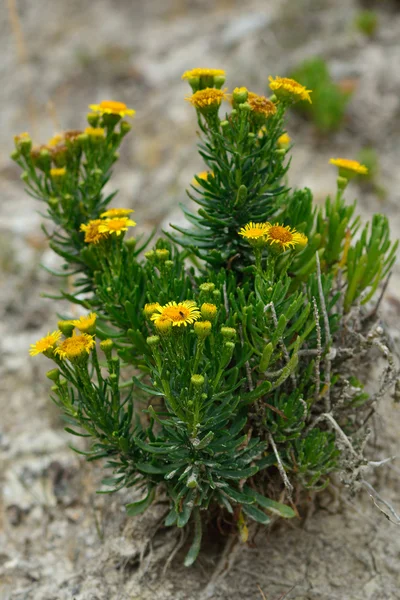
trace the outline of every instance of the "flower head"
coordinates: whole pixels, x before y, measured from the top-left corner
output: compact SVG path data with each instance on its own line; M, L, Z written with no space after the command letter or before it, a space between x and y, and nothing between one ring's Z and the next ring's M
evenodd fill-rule
M307 90L305 86L292 79L284 77L274 77L269 76L269 86L271 89L279 99L293 102L302 101L307 101L311 103L310 94L313 90Z
M135 222L127 217L115 217L117 218L106 219L102 220L98 228L100 233L114 234L120 236L123 232L127 231L129 227L133 227L137 224Z
M101 127L86 127L84 133L87 134L90 138L100 139L104 138L105 134L105 129Z
M65 167L62 167L58 168L51 168L50 171L50 176L52 179L56 179L64 177L66 174L66 169Z
M100 219L90 220L88 224L81 224L80 229L81 231L85 232L85 236L84 241L87 243L97 243L104 239L108 237L108 232L99 232L99 226L105 222Z
M221 104L222 100L226 100L226 95L225 91L213 88L206 88L196 92L190 96L185 99L194 106L201 111L214 110L218 108Z
M280 250L284 251L290 248L294 248L297 246L304 246L307 244L308 240L307 236L297 231L289 226L282 226L284 225L266 223L267 228L266 235L266 240L271 246L276 245Z
M111 101L103 101L99 104L95 104L89 105L89 108L94 111L101 114L101 115L108 114L116 115L120 117L130 116L134 116L136 111L127 107L125 103L109 100Z
M104 212L99 216L102 218L117 218L126 217L130 214L134 212L134 210L132 209L116 208L111 208Z
M31 356L34 356L41 353L45 354L47 356L51 356L61 336L61 331L56 330L56 331L49 333L44 337L39 340L34 344L32 344L29 352Z
M194 322L200 318L200 312L195 302L190 300L188 300L177 303L173 301L166 304L166 305L157 307L156 312L152 314L151 319L155 324L157 328L158 321L166 320L171 322L172 326L176 326L180 327L181 325L186 326Z
M157 310L160 306L160 304L156 302L154 303L146 303L144 307L143 311L146 317L150 318Z
M263 117L267 118L270 116L275 114L277 110L275 104L270 100L263 96L258 95L250 92L248 95L248 99L247 101L251 108L252 112Z
M204 319L208 321L213 321L215 318L217 314L217 307L215 304L211 303L203 303L201 307L201 314Z
M286 133L284 133L278 138L277 143L280 149L287 149L289 146L291 142L291 140L290 136Z
M94 336L83 333L82 334L69 337L62 341L60 345L56 348L55 353L57 355L63 360L67 359L71 361L79 360L87 355L95 346Z
M368 168L364 165L355 160L346 159L342 158L331 158L329 162L334 165L338 167L339 171L339 175L348 179L357 175L368 175Z
M80 331L84 333L94 334L95 330L97 315L96 313L92 313L81 317L72 321L73 325Z
M225 71L221 69L199 68L194 68L194 69L183 72L182 79L187 80L195 78L208 77L225 76Z
M268 227L268 223L258 223L250 222L239 230L239 235L247 239L248 241L264 239L267 233Z

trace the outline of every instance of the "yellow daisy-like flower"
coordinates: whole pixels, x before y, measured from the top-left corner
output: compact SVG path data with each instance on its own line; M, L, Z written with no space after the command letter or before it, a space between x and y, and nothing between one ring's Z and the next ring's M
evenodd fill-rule
M143 310L146 317L150 318L157 310L160 306L160 304L156 302L157 303L146 303Z
M134 109L129 109L126 104L121 102L108 100L107 101L103 101L99 104L95 104L89 105L90 109L102 115L107 114L111 114L116 115L122 117L130 116L134 116L136 112Z
M103 138L105 135L105 129L100 127L86 127L84 133L86 134L90 137L95 138Z
M225 71L221 69L200 68L196 68L191 70L185 71L182 76L182 80L189 80L187 79L206 77L225 76Z
M55 348L57 343L61 336L61 331L56 330L56 331L49 333L44 337L39 340L34 344L31 344L31 347L29 353L32 356L42 353L46 355L51 355Z
M310 94L313 90L307 90L305 86L292 79L284 77L274 77L269 76L269 86L278 98L284 100L288 100L294 102L302 100L311 103Z
M193 323L201 317L200 312L195 302L191 300L187 300L182 302L177 303L173 301L166 304L166 305L157 307L156 312L151 315L151 319L156 325L159 320L164 321L168 320L173 324L171 325L180 327L181 325L186 326Z
M279 147L279 148L286 149L288 148L291 142L291 138L290 137L286 132L279 137L277 142Z
M307 244L308 240L307 236L297 231L289 226L282 226L284 225L266 223L267 230L266 233L266 241L273 246L273 245L277 245L280 249L284 251L290 248L294 248L297 246L304 246Z
M68 338L67 338L56 348L55 353L57 355L63 360L67 359L73 361L81 358L90 353L90 352L95 346L94 336L84 333L79 335L75 334Z
M240 235L250 241L255 240L259 240L264 239L267 233L268 229L268 223L260 223L250 222L239 230L239 235Z
M334 165L338 167L339 171L339 175L348 179L357 175L368 175L368 168L364 165L355 160L346 159L342 158L331 158L329 162Z
M111 208L104 212L99 216L102 218L115 218L126 217L130 214L134 212L134 210L132 209L116 208Z
M277 110L275 104L264 96L260 96L256 94L250 92L248 96L248 100L247 101L251 108L254 113L261 115L267 118L268 117L276 113Z
M80 229L82 231L86 234L84 240L87 243L97 243L104 239L108 237L108 232L99 232L99 226L105 222L100 219L92 220L86 224L81 224Z
M189 102L198 109L201 110L213 109L218 108L221 104L222 100L226 100L226 95L225 91L213 88L206 88L196 92L190 96L185 98Z
M135 222L127 217L119 217L115 218L106 219L102 220L98 228L99 233L104 233L120 235L124 232L128 230L128 228L136 226L136 222Z
M81 332L84 333L94 334L95 330L97 315L96 313L91 313L85 316L82 316L78 319L72 320L73 325Z
M64 167L60 167L62 168L51 168L50 171L50 177L54 179L61 178L65 176L66 174L66 168Z

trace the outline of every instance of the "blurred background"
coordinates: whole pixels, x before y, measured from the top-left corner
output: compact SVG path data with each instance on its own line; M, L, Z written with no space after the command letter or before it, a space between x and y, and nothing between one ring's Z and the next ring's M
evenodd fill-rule
M314 91L312 107L297 105L288 118L287 129L293 143L290 184L310 187L319 203L335 190L336 170L328 164L330 156L358 159L369 166L369 178L351 183L347 192L348 201L358 198L358 211L366 221L376 211L389 215L394 238L400 235L400 166L400 3L395 0L93 0L3 0L0 11L1 76L0 97L0 345L0 600L12 598L99 600L110 598L196 600L212 569L214 558L203 558L197 568L183 574L176 569L160 580L155 569L145 569L137 557L148 554L147 533L157 520L157 514L150 514L150 522L125 520L122 496L95 496L101 477L98 467L89 466L67 448L71 440L64 434L58 412L48 401L47 359L28 357L28 345L52 329L62 306L40 295L57 292L59 281L38 266L57 267L57 259L48 248L41 226L40 204L24 193L19 170L9 158L14 135L28 130L35 143L43 143L59 130L84 128L88 105L106 99L121 100L138 111L109 188L120 190L114 205L134 208L138 233L182 219L178 203L187 202L185 191L195 173L205 169L196 151L196 122L193 108L183 99L191 90L180 78L185 70L200 66L226 69L228 89L243 85L260 94L267 93L268 75L292 76ZM273 540L262 535L240 555L233 579L229 576L211 598L276 599L280 597L363 600L398 598L400 583L396 559L400 553L399 536L367 499L339 501L333 496L307 526L277 532ZM386 456L398 452L399 412L390 399L377 420L385 439L375 439L375 447ZM397 266L385 298L384 313L396 341L400 307L399 270ZM400 469L395 461L377 481L386 497L398 497ZM173 537L164 539L159 547L169 548Z

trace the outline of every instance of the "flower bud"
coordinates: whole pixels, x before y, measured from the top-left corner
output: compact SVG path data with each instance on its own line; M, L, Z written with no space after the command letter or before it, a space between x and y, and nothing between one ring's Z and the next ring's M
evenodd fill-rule
M95 127L97 127L99 122L100 118L99 114L91 112L87 114L87 120L90 126Z
M24 171L21 175L20 177L22 181L25 181L23 182L28 183L29 179L29 173L26 171Z
M112 350L114 346L114 344L112 340L111 339L107 339L100 342L100 347L106 356L107 360L111 359L112 354Z
M196 387L202 387L204 384L205 379L204 378L202 375L198 374L194 374L193 376L192 374L191 381L192 385Z
M65 337L71 337L72 334L74 330L75 326L72 320L62 320L58 322L58 329L63 333Z
M124 136L129 133L132 128L131 124L125 121L122 121L120 125L120 130L122 135Z
M25 132L21 134L14 137L16 148L19 152L25 156L29 155L30 152L32 147L32 141L28 133Z
M203 303L201 307L201 314L203 318L203 319L207 320L212 321L215 319L217 312L217 308L215 304L209 303Z
M166 318L160 318L156 320L154 324L157 330L161 335L166 336L170 334L172 329L172 323L170 319Z
M234 106L245 103L247 101L248 97L248 91L246 87L236 87L233 92L232 99L233 97L233 102Z
M171 260L166 260L164 264L164 267L169 270L171 270L174 265L174 262Z
M206 293L211 293L213 292L215 288L215 284L213 283L204 283L200 285L200 290Z
M169 250L165 249L157 249L155 252L156 258L161 261L165 261L170 258L169 257L170 253Z
M152 336L149 336L147 339L147 343L152 347L158 346L160 342L160 337L156 335Z
M50 153L47 149L43 148L44 149L41 149L37 158L37 165L42 171L46 172L50 170L51 164L51 157Z
M152 250L149 251L144 253L145 258L149 261L152 262L154 261L155 257L156 256L154 251Z
M149 303L145 304L143 311L146 317L149 318L156 312L157 312L158 307L160 306L159 303L155 302L156 303Z
M123 241L125 241L125 245L130 251L134 251L136 246L136 239L132 237L130 238Z
M236 336L236 331L234 328L223 326L225 327L221 327L221 332L222 336L226 339L234 339Z
M223 75L217 75L213 77L213 82L216 89L221 89L224 84L226 80L226 77Z
M50 171L50 175L51 179L56 180L60 180L65 177L66 173L66 168L64 167L60 167L62 168L51 168Z
M198 321L194 323L194 331L199 337L200 338L206 338L211 333L212 325L210 321Z
M55 368L55 369L50 370L46 373L46 377L55 382L57 382L59 381L60 373L59 369Z

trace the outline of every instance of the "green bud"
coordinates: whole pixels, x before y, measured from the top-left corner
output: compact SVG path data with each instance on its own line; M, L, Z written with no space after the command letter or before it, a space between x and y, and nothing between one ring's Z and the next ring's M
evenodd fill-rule
M108 359L110 359L112 354L112 350L114 346L114 344L112 340L111 339L107 339L100 342L100 347Z
M275 154L278 156L285 156L287 152L286 149L280 148L275 150Z
M101 178L103 175L103 171L101 169L97 168L91 171L91 175L97 178Z
M243 112L248 112L249 114L252 110L252 109L249 103L245 102L246 103L243 103L238 106L239 110Z
M120 125L120 130L122 135L124 136L129 133L132 128L131 124L125 121L122 121Z
M155 335L147 338L147 342L151 347L158 346L160 342L160 337L156 335Z
M58 322L58 329L67 337L71 337L75 327L74 323L70 320L62 320Z
M221 298L221 291L217 289L215 290L214 290L212 294L214 301L218 304Z
M202 375L198 374L194 374L193 376L192 374L191 381L192 385L196 387L202 387L204 384L205 379L204 378Z
M24 181L26 183L30 182L29 181L29 173L26 171L24 171L21 175L20 177L22 181Z
M20 157L21 155L17 148L10 154L10 158L15 161L17 161Z
M164 261L168 259L170 254L169 250L165 249L157 249L155 252L156 258L161 261Z
M49 206L54 210L58 208L59 200L58 198L54 197L50 197L48 201Z
M188 79L188 82L192 89L193 93L194 93L199 90L200 84L200 78L198 77L192 77Z
M215 284L213 283L204 283L200 285L200 290L203 292L207 293L211 293L213 292L215 288Z
M243 87L239 87L234 89L232 96L233 100L235 106L247 102L248 96L248 92L247 88Z
M213 82L216 89L221 89L224 84L226 80L226 77L223 75L217 75L213 77Z
M55 368L55 369L50 370L46 373L46 377L51 380L55 382L57 382L59 381L60 373L59 369Z
M87 116L87 120L89 124L90 125L95 128L98 126L100 118L99 114L95 113L88 113Z
M54 393L58 393L60 389L59 386L55 385L51 386L51 391Z
M111 373L109 376L109 380L112 382L116 383L118 380L118 378L116 374L115 373Z
M229 122L228 120L224 120L220 122L220 127L223 129L227 128L229 126Z
M136 239L132 237L130 238L123 241L125 241L125 245L130 251L134 251L136 246Z
M234 339L236 336L236 331L234 328L223 326L225 327L221 327L221 333L224 338L229 339Z
M215 318L217 314L217 307L215 304L209 303L203 303L201 307L201 314L204 320L213 321Z
M154 251L152 250L149 251L144 253L145 258L149 261L154 261L155 257L156 256Z
M194 331L199 338L205 338L209 335L210 335L212 329L212 325L210 321L198 321L194 323Z
M165 261L164 265L166 269L171 270L174 265L174 264L172 260L169 260Z

